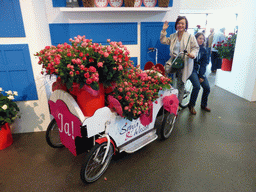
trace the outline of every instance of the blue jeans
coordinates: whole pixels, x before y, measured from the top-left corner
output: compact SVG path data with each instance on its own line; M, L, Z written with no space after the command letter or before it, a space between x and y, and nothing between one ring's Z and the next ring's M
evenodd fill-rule
M210 92L210 88L209 83L206 77L202 83L199 82L199 78L197 73L193 71L189 79L193 85L193 89L192 91L189 105L191 106L195 106L199 91L200 91L200 84L203 88L203 93L201 102L201 106L203 107L207 107L208 96Z

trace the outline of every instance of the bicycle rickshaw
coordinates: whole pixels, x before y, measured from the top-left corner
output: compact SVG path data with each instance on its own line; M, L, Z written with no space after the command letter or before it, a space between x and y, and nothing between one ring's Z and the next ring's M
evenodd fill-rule
M176 107L174 104L177 99L178 92L177 89L172 88L169 90L159 90L159 98L153 104L152 122L145 126L141 122L139 118L131 121L124 118L111 111L108 107L104 107L97 109L91 117L84 116L75 99L68 92L61 90L55 90L50 97L49 103L51 114L54 118L50 123L46 132L46 139L48 144L52 147L56 148L65 147L69 149L74 156L78 155L89 150L82 166L80 175L81 179L84 183L90 183L95 181L100 178L107 168L110 163L113 154L123 152L132 153L140 149L144 146L156 140L159 136L163 139L166 139L170 136L175 124L178 108L178 102ZM166 111L163 107L163 99L167 97L173 101L173 113ZM161 126L155 127L156 118L160 119Z

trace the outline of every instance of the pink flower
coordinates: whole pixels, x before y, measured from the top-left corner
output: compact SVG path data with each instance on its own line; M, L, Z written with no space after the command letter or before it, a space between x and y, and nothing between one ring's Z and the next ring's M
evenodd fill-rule
M86 84L90 85L92 82L92 80L91 79L87 79L86 82Z
M99 67L103 67L103 63L102 62L98 62L97 66Z
M85 79L86 78L89 78L90 76L88 72L84 74Z
M96 72L96 68L92 66L90 66L89 69L90 72L95 73Z
M104 57L108 57L109 55L109 53L108 52L104 52Z
M119 71L123 70L123 69L122 65L119 65L118 68Z
M120 96L118 96L118 100L121 100L123 98Z
M117 56L113 56L113 58L116 62L118 58Z

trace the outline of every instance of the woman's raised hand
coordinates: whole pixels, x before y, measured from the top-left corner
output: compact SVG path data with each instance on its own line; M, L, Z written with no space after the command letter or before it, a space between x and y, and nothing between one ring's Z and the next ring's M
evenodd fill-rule
M162 29L164 31L166 31L166 28L167 30L169 26L167 21L165 21Z

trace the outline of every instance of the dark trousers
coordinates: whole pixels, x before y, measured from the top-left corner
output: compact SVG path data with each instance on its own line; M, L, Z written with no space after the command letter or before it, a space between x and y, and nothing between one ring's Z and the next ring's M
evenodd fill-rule
M218 53L214 51L212 51L211 58L211 64L212 62L211 70L212 72L216 70L221 68L222 63L222 59L220 58Z
M203 88L203 93L201 102L201 106L206 107L207 107L208 97L208 96L210 92L210 88L209 83L206 77L202 83L199 82L199 78L197 73L193 71L189 79L193 85L193 89L192 91L189 105L191 106L195 106L199 91L200 91L200 84Z
M207 50L207 62L209 65L211 54L211 48L209 47L205 50Z

